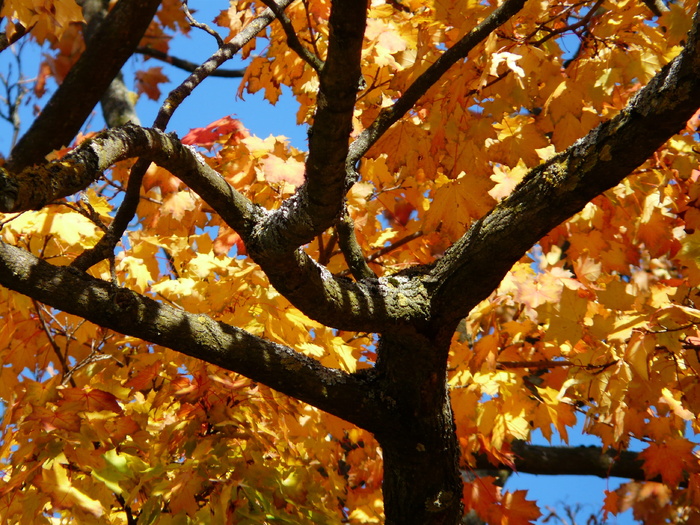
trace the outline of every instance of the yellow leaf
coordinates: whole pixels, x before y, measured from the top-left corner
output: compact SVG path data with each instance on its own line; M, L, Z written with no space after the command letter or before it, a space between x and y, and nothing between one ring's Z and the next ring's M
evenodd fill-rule
M687 421L691 421L695 419L694 414L690 411L683 407L682 403L678 400L668 388L664 387L662 390L662 395L659 401L666 404L670 407L674 414L683 419Z
M97 500L91 498L76 488L68 477L66 469L57 461L53 461L51 466L48 466L42 470L42 487L47 492L53 494L58 505L65 507L77 506L97 518L101 518L105 511L101 503Z

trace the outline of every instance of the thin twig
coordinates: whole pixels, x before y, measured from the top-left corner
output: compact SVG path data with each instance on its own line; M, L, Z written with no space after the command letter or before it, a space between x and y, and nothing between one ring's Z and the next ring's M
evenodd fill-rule
M423 231L419 230L402 238L397 241L386 246L378 250L364 259L366 263L372 262L386 254L423 235ZM345 270L339 273L340 276L345 276L349 274L351 270Z
M531 44L537 48L552 38L568 31L573 31L578 28L587 26L591 19L598 10L601 5L603 4L604 0L598 0L581 19L573 24L555 30L551 30L547 28L540 28L543 30L547 29L548 34L540 39Z
M69 374L69 367L64 355L62 354L60 346L56 342L43 317L42 313L42 307L35 299L31 299L41 327L48 339L49 343L57 358L62 369L62 374L64 379L69 378L71 386L75 387L77 385Z
M219 48L221 48L224 44L224 42L220 35L206 24L198 22L193 16L190 11L188 5L188 0L183 0L182 4L184 12L190 26L195 27L204 31L213 36L216 40Z
M165 130L173 113L201 82L215 71L225 62L230 59L246 44L250 41L276 18L273 9L267 8L244 28L229 42L220 47L211 57L202 64L181 84L170 93L162 105L154 122L154 128ZM276 8L282 11L295 0L281 0L275 4Z
M317 43L317 39L312 26L308 0L303 0L303 4L307 20L307 25L309 30L309 34L310 42L314 50L315 55L320 58L321 54L318 48Z
M96 347L93 344L90 354L84 359L78 363L71 369L69 371L63 381L64 385L68 380L73 384L72 376L81 369L88 365L104 360L110 359L114 359L119 363L113 355L99 353Z
M138 47L136 50L137 53L157 59L181 69L189 72L193 72L198 68L200 64L175 57L153 48L147 47ZM227 78L239 78L243 77L245 73L245 69L217 69L208 76L212 77Z
M367 257L367 262L371 262L388 253L396 249L413 240L422 236L425 232L419 230L402 238L397 241L386 246L378 250L374 253Z

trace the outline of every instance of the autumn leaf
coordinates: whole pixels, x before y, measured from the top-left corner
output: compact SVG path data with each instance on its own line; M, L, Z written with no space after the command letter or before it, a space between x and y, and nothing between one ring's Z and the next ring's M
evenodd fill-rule
M88 496L73 485L65 468L57 461L53 461L51 465L47 465L42 471L42 476L41 485L42 489L57 496L57 500L62 503L59 506L68 507L76 506L98 519L105 515L105 510L100 502Z
M136 72L137 88L138 93L144 93L152 100L158 100L161 94L159 84L167 82L170 80L162 72L162 67L158 66L159 67L152 67L144 71L140 71Z
M226 144L233 140L244 138L248 136L247 132L243 127L240 121L229 116L220 119L204 127L196 128L191 129L182 139L183 144L197 145L211 149L216 142Z
M82 411L110 411L116 413L122 413L122 409L114 395L99 389L93 389L87 390L75 388L61 389L61 396L66 404L62 408L65 410L69 410Z
M697 465L697 459L692 452L696 445L682 438L671 438L662 443L651 443L640 454L644 461L643 468L648 479L659 475L665 483L672 487L676 487L683 478L683 473L688 467L697 468L692 466Z
M487 523L521 525L543 518L525 492L501 487L480 468L590 473L599 463L570 460L553 465L541 439L579 444L582 435L601 441L602 447L556 451L616 459L594 473L629 477L631 481L598 496L605 515L632 510L637 521L653 524L691 520L700 510L700 467L692 435L700 408L700 170L696 135L700 114L680 101L698 99L694 75L652 78L659 72L693 71L692 25L697 2L673 1L660 17L639 0L608 3L591 12L589 3L503 2L278 2L286 17L271 17L262 2L204 2L190 10L197 24L218 23L225 45L205 50L187 36L193 25L179 0L143 1L155 10L136 52L153 67L131 72L109 61L119 53L100 52L89 68L123 69L124 82L160 105L168 78L187 79L161 109L158 121L167 133L155 132L142 103L135 107L144 126L115 126L134 104L133 93L97 93L90 82L76 86L66 81L98 42L88 34L127 1L91 8L73 0L7 0L0 6L8 64L38 64L35 81L4 75L7 137L2 166L0 193L0 227L0 522L171 523L455 523L461 520L459 499ZM246 111L207 123L193 107L206 106L224 116L245 93L259 93L280 119L254 123L257 97L245 97ZM101 97L110 127L76 109L84 99L94 106ZM218 77L240 58L247 66L237 89ZM333 204L318 198L325 180L346 190ZM138 185L136 157L153 162ZM224 91L202 101L200 82ZM44 97L53 79L68 97ZM645 448L634 463L633 439L643 439ZM301 125L284 137L283 119ZM135 17L116 30L121 34L137 26ZM269 127L260 137L246 130L264 124ZM168 65L148 51L173 55ZM41 122L59 104L60 118ZM306 159L322 161L306 174ZM59 134L63 143L43 148Z
M303 163L292 158L284 160L274 155L268 155L262 162L262 166L265 174L265 178L268 182L275 183L287 183L295 188L303 184L305 168Z
M528 491L522 490L518 490L513 492L508 492L504 494L501 504L503 508L502 511L501 523L511 525L524 525L532 522L540 517L541 513L535 502L524 499Z

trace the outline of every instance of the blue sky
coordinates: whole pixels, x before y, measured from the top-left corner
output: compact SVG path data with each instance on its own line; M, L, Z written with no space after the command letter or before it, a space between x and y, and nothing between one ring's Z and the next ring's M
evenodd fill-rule
M306 149L306 128L295 123L297 105L288 93L284 93L277 105L273 106L263 99L262 92L255 95L244 95L244 99L237 98L239 79L210 78L197 88L191 97L186 100L175 114L168 129L182 136L194 127L201 127L226 115L234 115L254 134L264 138L270 135L285 135L294 146L301 149ZM574 506L581 503L583 510L576 516L579 523L585 522L590 514L596 514L602 505L603 491L615 489L623 480L568 476L539 476L514 474L505 486L508 490L529 489L530 499L537 500L546 516L546 507L553 507L563 513L562 503ZM203 62L216 48L216 43L212 37L199 30L193 30L190 38L181 38L173 42L171 54L195 62ZM224 2L215 2L211 0L192 0L188 3L193 10L198 10L194 17L203 22L210 23ZM146 67L163 66L163 71L171 80L171 86L161 86L164 93L187 78L187 73L151 58ZM142 97L137 109L144 125L151 125L158 108L157 104ZM582 422L569 433L572 445L600 445L600 441L595 437L581 435ZM5 121L0 121L0 152L7 155L10 145L11 127ZM38 66L38 54L25 57L24 72L26 77L34 77ZM141 59L132 59L127 65L125 76L128 86L133 90L133 69L143 67ZM634 523L630 511L617 517L610 517L608 522L623 525ZM0 55L0 74L7 74L11 56L7 53ZM96 110L90 129L98 129L103 125L100 113ZM27 106L23 110L23 130L31 121L31 109ZM241 67L241 62L234 60L223 67L236 68ZM532 440L537 444L548 444L540 435ZM39 103L45 103L47 97Z

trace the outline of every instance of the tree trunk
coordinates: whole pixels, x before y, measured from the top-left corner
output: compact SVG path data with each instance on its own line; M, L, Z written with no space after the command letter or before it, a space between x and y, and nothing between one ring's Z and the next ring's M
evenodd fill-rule
M383 449L384 469L383 493L387 525L431 525L459 523L462 513L461 493L463 484L459 472L459 451L445 373L449 341L437 344L431 339L418 334L384 335L379 343L377 369L388 409L392 416L387 421L387 427L375 434Z

